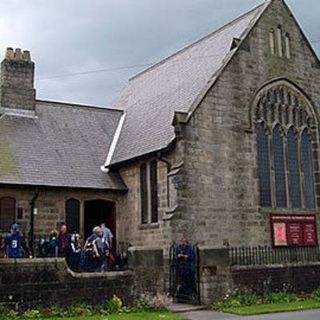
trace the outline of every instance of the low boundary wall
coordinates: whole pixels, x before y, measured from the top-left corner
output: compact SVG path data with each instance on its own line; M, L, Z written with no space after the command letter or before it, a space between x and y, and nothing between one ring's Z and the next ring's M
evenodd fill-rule
M132 304L143 292L148 291L154 293L163 292L163 256L162 249L148 249L130 248L129 255L129 271L100 273L75 273L68 269L64 258L16 259L0 259L0 304L18 309L26 309L35 306L43 306L62 305L66 306L79 303L84 303L93 305L104 303L115 294L126 304Z
M246 293L254 293L261 294L271 292L277 292L287 290L288 292L299 293L304 292L308 293L320 287L320 262L282 264L272 265L244 266L231 266L228 249L215 249L202 247L200 250L200 283L201 303L209 305L220 300L227 295Z

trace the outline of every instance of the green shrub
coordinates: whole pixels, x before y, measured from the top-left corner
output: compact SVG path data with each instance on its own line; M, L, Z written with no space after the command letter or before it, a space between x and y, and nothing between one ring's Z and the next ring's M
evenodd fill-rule
M264 296L264 303L271 304L282 303L286 303L293 302L298 300L298 297L294 294L286 292L280 292L276 293L271 293Z
M42 316L40 311L38 310L33 309L31 310L26 311L22 314L21 318L24 319L40 319Z
M320 301L320 288L319 288L315 290L314 290L311 295L312 298L317 301Z
M16 319L18 315L19 314L15 311L9 308L5 307L0 307L0 320L7 320Z
M123 304L120 298L119 298L115 295L113 295L113 298L107 301L102 307L103 313L106 314L116 314L121 312L123 307Z
M222 301L214 305L213 308L216 310L221 310L227 308L238 307L242 307L256 305L263 303L260 297L254 294L243 294L241 295L235 296L231 296L227 295Z

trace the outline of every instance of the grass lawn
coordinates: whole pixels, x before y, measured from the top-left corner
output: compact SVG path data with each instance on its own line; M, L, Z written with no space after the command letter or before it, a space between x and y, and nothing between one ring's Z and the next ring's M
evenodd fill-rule
M303 310L320 309L320 301L310 300L305 300L305 301L285 303L271 304L261 305L257 305L245 307L232 307L223 309L222 311L228 313L245 316L254 315L284 312L299 311Z
M185 319L178 315L173 314L169 312L159 312L137 313L133 313L117 315L96 316L90 317L78 317L61 319L61 318L58 320L181 320Z

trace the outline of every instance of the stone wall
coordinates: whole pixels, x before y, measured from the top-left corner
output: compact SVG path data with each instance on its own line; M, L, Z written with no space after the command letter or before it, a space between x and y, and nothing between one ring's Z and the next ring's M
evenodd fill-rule
M283 265L267 266L245 267L232 267L231 272L232 276L233 290L240 292L252 292L260 294L268 292L277 292L286 290L290 292L299 293L304 292L309 293L316 289L320 288L320 263L312 263L308 264L299 264Z
M255 293L260 294L283 291L298 293L304 292L309 293L320 287L320 263L301 263L282 265L240 266L231 266L230 262L228 249L215 249L202 247L200 250L200 289L201 303L208 305L221 300L227 295L236 295L244 293Z
M103 303L115 294L121 298L126 303L132 303L134 298L134 277L133 272L116 272L104 274L76 274L67 269L66 264L64 259L49 259L23 259L14 261L10 260L0 260L0 305L5 305L13 307L17 309L25 309L35 306L70 305L78 303L96 304Z
M175 126L180 136L178 143L183 160L183 166L180 173L183 186L178 193L178 206L175 219L172 224L173 236L177 241L181 234L186 234L193 243L219 248L225 245L242 246L271 245L270 214L298 214L315 213L320 218L318 210L277 209L267 210L259 207L259 189L258 185L256 137L254 131L249 130L251 105L257 91L265 84L272 80L281 78L296 84L310 99L315 108L315 112L318 116L320 96L320 75L315 56L282 1L273 1L268 9L219 77L214 86L208 92L187 123L181 121ZM271 54L269 44L269 33L271 29L276 29L280 23L284 31L290 33L291 45L291 59ZM315 169L319 170L319 163L315 161ZM318 180L316 184L318 198L319 196ZM319 149L313 154L318 155Z
M148 292L152 294L163 293L164 289L163 266L163 249L155 248L146 250L142 248L131 248L129 254L129 271L100 273L75 273L69 270L63 258L27 259L0 259L0 305L4 305L19 309L24 309L36 306L69 305L83 303L94 305L103 303L115 294L127 305L131 304L144 293Z

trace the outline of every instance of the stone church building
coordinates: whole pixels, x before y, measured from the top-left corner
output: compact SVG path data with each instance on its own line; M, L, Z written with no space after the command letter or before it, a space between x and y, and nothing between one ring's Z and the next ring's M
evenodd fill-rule
M136 246L168 248L173 241L178 241L184 235L194 243L213 248L265 245L282 246L318 246L318 226L320 201L319 142L320 64L316 54L285 2L281 0L268 0L254 9L130 79L120 95L109 109L66 103L38 100L34 86L34 64L28 51L8 48L1 64L0 97L0 231L5 234L13 222L19 222L27 234L33 223L35 235L46 234L63 222L67 223L70 231L77 231L87 237L94 225L106 222L113 231L117 242L129 242Z

